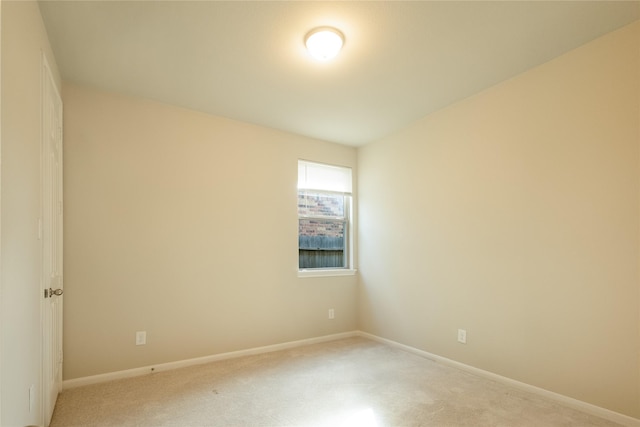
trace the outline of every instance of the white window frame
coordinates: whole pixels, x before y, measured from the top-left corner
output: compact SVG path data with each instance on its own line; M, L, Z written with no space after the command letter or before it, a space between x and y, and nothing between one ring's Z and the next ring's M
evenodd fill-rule
M357 272L353 267L354 263L353 254L353 218L352 214L353 210L352 175L352 169L348 167L338 166L303 160L298 160L298 171L299 169L297 195L296 200L298 200L300 191L306 191L313 194L340 195L344 196L345 223L344 240L345 238L344 253L345 266L337 268L298 268L298 277L311 277L344 276L353 275ZM335 171L338 179L325 185L321 180L317 180L313 175L314 167L320 170L324 169L329 172ZM298 224L301 219L333 220L325 217L307 216L301 216L298 212ZM345 174L341 179L340 173ZM299 255L297 262L299 266ZM346 174L348 170L348 177Z

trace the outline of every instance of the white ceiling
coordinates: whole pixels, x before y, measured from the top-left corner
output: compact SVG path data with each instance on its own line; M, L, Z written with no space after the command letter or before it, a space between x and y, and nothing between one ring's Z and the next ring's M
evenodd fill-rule
M567 51L640 18L640 1L497 1L493 2L377 1L373 2L239 1L46 1L39 3L63 80L146 98L334 142L358 146L379 139L428 114L551 59ZM346 44L337 58L328 64L315 61L304 49L304 35L315 26L335 26L345 34Z

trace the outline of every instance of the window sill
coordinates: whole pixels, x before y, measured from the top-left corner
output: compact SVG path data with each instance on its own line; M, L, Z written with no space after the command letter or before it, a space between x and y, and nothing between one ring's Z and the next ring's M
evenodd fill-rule
M322 277L345 276L352 276L356 274L357 270L353 269L312 269L310 270L298 270L298 277L302 278L307 277Z

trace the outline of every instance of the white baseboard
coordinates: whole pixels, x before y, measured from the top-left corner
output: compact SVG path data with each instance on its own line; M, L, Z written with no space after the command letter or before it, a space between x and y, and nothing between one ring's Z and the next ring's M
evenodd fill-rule
M87 385L100 383L115 380L134 377L180 368L234 358L271 352L298 347L352 337L360 335L358 331L347 332L283 343L224 353L184 360L147 366L131 369L96 375L72 379L63 381L63 390Z
M553 392L496 374L412 347L362 331L353 331L343 333L265 346L161 364L148 366L63 381L63 390L86 385L139 376L180 368L234 358L265 353L358 336L389 345L431 360L510 386L514 388L540 396L577 410L629 427L640 427L640 420L632 417Z
M640 420L626 415L622 414L594 405L550 391L518 381L487 371L418 349L390 340L358 330L357 335L369 339L395 347L428 359L504 384L520 390L525 391L540 396L585 413L592 415L629 427L640 427Z

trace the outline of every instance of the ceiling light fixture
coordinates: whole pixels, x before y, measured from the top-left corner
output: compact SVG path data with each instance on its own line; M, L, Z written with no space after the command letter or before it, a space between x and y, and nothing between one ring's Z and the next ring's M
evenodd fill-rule
M336 56L341 49L344 42L344 37L342 33L336 29L329 27L319 27L308 33L305 39L305 44L308 50L314 58L322 61L326 61Z

